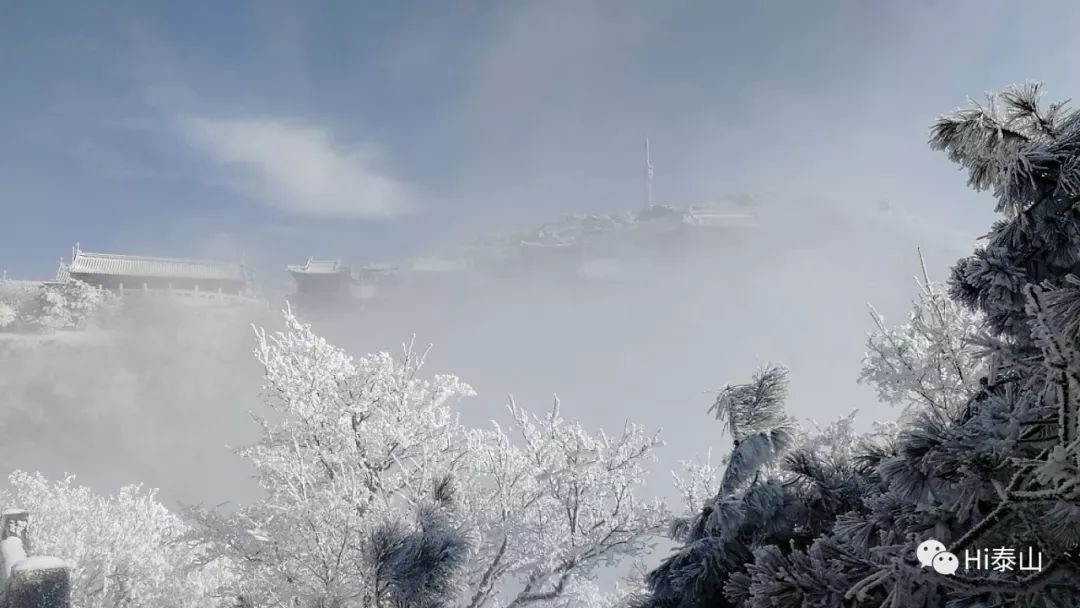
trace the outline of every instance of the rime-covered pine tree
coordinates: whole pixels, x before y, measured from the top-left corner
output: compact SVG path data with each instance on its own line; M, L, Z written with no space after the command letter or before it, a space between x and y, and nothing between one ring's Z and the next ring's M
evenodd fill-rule
M671 534L685 544L647 576L649 591L636 604L643 608L726 606L741 606L752 600L750 571L757 555L777 548L782 555L807 546L841 514L860 507L862 482L849 463L847 455L851 441L850 416L814 433L805 433L783 410L787 387L787 369L769 365L757 372L749 383L724 387L711 408L733 439L733 449L715 478L716 492L694 516L677 520Z
M986 245L954 265L946 297L925 278L910 321L892 329L877 315L862 375L885 400L906 406L901 421L826 455L816 447L792 452L783 461L780 490L764 500L750 500L759 477L731 503L722 499L731 488L720 481L721 492L706 505L685 546L647 578L652 590L640 605L660 607L736 606L777 608L855 606L976 608L994 606L1075 606L1080 600L1080 473L1077 432L1080 391L1080 214L1080 115L1061 104L1041 107L1037 85L1024 85L942 118L933 126L930 144L967 170L971 187L994 192L1002 219L993 226ZM937 538L952 552L1033 548L1043 560L1030 572L1001 569L965 571L949 577L920 566L914 555L919 541ZM747 518L762 503L773 507L768 518ZM807 508L787 510L788 496L800 497ZM766 417L775 409L767 404L756 415ZM739 462L740 442L729 462ZM741 394L755 394L753 382Z

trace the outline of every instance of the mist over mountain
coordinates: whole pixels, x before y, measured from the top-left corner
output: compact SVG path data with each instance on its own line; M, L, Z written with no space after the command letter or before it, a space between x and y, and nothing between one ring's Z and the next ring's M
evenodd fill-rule
M414 334L419 345L431 344L430 370L457 373L479 391L464 407L465 420L481 425L502 416L508 393L535 407L545 407L557 393L567 411L592 428L614 429L628 418L682 439L664 449L664 463L654 469L656 492L665 492L672 463L701 456L706 445L721 447L712 428L694 423L713 389L748 367L778 359L792 366L792 405L794 414L828 420L858 408L860 428L893 412L868 407L873 394L854 383L870 323L867 301L898 321L915 291L918 243L938 275L966 246L958 236L946 239L897 210L861 210L826 204L803 206L764 201L748 208L732 207L755 221L709 227L635 220L635 213L570 217L499 241L501 266L483 267L491 249L449 249L445 259L459 259L463 250L474 256L468 267L452 267L376 292L375 298L327 308L292 302L294 310L333 343L356 353L385 350L395 354ZM228 446L238 447L256 430L247 412L257 408L261 380L253 356L250 323L275 327L289 292L257 307L193 309L173 306L129 311L103 332L85 336L61 334L32 341L2 340L2 412L22 431L7 447L11 462L57 475L68 472L97 488L138 481L162 488L166 498L188 502L218 502L258 493ZM568 261L514 257L523 238L546 237L585 245L583 254ZM406 276L411 259L396 264ZM482 234L465 243L493 241Z

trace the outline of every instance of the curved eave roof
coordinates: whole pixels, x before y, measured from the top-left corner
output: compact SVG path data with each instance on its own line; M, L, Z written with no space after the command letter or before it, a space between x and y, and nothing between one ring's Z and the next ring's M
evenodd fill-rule
M299 265L291 265L287 266L287 271L293 274L316 275L323 275L350 274L350 269L338 260L317 260L309 259L305 264Z
M196 279L244 282L247 278L243 264L200 260L147 257L96 253L78 252L67 268L68 275L76 278L80 275L121 276L173 279Z
M288 272L298 275L346 275L350 274L349 268L340 268L332 270L320 269L312 269L301 266L288 266L287 268Z

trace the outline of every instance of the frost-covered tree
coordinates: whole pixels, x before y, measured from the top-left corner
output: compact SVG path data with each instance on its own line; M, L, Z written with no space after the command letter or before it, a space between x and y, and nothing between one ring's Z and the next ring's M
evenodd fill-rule
M0 330L13 326L17 319L16 309L12 306L4 302L0 302Z
M33 282L0 280L0 331L35 331L63 329L80 329L93 325L104 325L118 309L121 300L116 294L108 290L97 288L79 280L70 280L62 284L45 284Z
M119 302L118 296L110 291L94 287L84 282L72 279L60 285L42 287L38 296L37 305L33 320L36 325L50 329L81 329L91 323L99 323L106 320L115 310Z
M642 554L651 538L662 531L668 516L660 501L643 501L636 496L645 473L644 465L660 442L655 434L648 434L642 427L628 422L617 436L591 432L562 418L558 399L547 416L531 415L510 401L513 428L474 433L473 470L477 475L470 482L470 508L479 537L480 558L470 578L474 592L468 606L482 606L493 599L492 586L500 572L520 581L509 591L507 606L543 605L558 601L568 587L576 587L599 566L612 565L624 557Z
M157 501L155 493L136 486L129 486L110 496L97 495L87 488L76 485L72 477L50 482L39 474L15 472L8 479L11 490L2 497L7 505L26 509L31 513L30 540L33 553L62 557L72 565L72 605L82 608L201 608L231 605L231 598L225 594L235 584L228 564L208 558L205 544L190 539L191 527Z
M933 127L931 143L968 171L972 187L993 190L1004 218L993 227L988 244L954 266L947 294L924 279L909 323L890 329L876 313L861 379L875 386L884 401L905 405L904 418L856 441L838 426L833 432L842 442L806 442L784 459L779 492L755 503L772 505L771 517L759 519L734 542L723 542L724 530L696 537L648 578L653 590L642 606L746 606L751 607L856 606L976 608L994 606L1073 606L1080 600L1080 419L1080 278L1076 277L1080 253L1080 115L1059 104L1041 108L1036 85L1025 85L943 118ZM919 541L930 537L943 542L951 552L1034 549L1045 561L1033 572L993 568L947 576L920 567L914 556ZM795 520L802 538L777 537L777 526ZM781 494L802 496L805 510L786 510ZM745 523L748 508L721 519Z
M870 307L875 329L869 337L860 380L873 385L883 402L903 405L907 413L930 409L957 415L988 374L988 362L984 354L985 341L981 315L949 297L944 288L931 282L920 253L922 275L916 282L919 291L907 324L891 328L876 310Z
M1080 554L1080 475L1078 441L1080 373L1080 280L1076 276L1080 255L1080 114L1061 103L1042 107L1039 85L1027 84L990 97L986 104L960 110L936 122L930 142L967 170L972 187L992 190L1003 219L993 226L987 246L954 266L950 288L955 298L984 315L994 338L987 343L993 359L986 388L979 392L959 427L982 426L987 439L1002 438L1006 443L992 453L998 467L982 476L993 483L992 508L951 540L950 547L957 550L996 540L1039 547L1050 561L1034 580L1023 583L1024 593L1040 597L1049 606L1054 599L1080 600L1076 554ZM1020 592L1007 588L997 593L1006 597Z
M1059 288L1067 286L1066 279L1080 259L1076 201L1080 190L1080 159L1076 153L1080 140L1080 116L1061 103L1041 106L1039 84L1026 84L989 97L986 101L939 118L931 130L931 144L968 172L970 185L977 190L991 190L997 201L996 210L1003 215L987 236L987 244L953 268L951 292L958 300L984 313L992 329L1020 340L1032 338L1024 287L1048 283ZM1070 324L1076 325L1076 318L1066 310L1059 310Z
M331 345L286 311L284 331L271 334L258 330L256 354L266 373L266 402L273 412L259 421L264 433L258 443L240 452L253 464L267 498L229 515L203 510L196 514L221 553L242 564L243 583L236 591L251 606L419 607L450 606L560 606L580 591L594 569L638 552L667 519L661 504L635 498L645 465L659 441L630 423L618 436L589 432L562 419L557 405L548 416L532 416L511 403L512 426L473 430L459 423L454 404L474 391L454 376L420 377L424 357L409 346L399 359L384 353L356 358Z
M869 338L867 360L863 378L876 386L882 395L899 395L912 406L901 424L881 425L876 433L850 443L849 484L859 488L861 507L835 515L833 526L806 548L786 553L778 546L761 547L756 552L743 587L730 584L727 591L748 606L939 606L1072 605L1080 590L1065 564L1051 557L1071 552L1069 543L1076 543L1077 512L1072 504L1076 470L1055 446L1047 455L1046 446L1056 438L1029 432L1027 422L1037 419L1043 427L1051 410L1045 402L1046 392L1039 388L1044 362L1022 373L1017 368L1002 369L994 381L985 375L989 361L974 359L966 369L961 362L969 358L964 349L910 348L881 348L882 335L909 336L914 324L892 329L882 327ZM1015 571L965 573L949 577L921 568L914 558L917 543L930 537L942 541L958 556L966 549L986 551L1002 547L1020 551L1031 546L1047 558L1043 571L1022 577ZM938 370L958 365L966 378L979 378L965 390L957 384L939 382L946 374L892 373L900 369ZM964 335L971 327L962 315L954 315L951 328L937 335ZM1031 318L1035 336L1057 336L1036 315ZM913 319L925 312L926 296L937 291L931 286L916 303ZM961 407L945 402L948 395L966 396ZM979 351L982 337L964 347ZM1002 350L993 350L994 359L1005 360Z
M32 319L36 316L41 288L40 283L0 279L0 331L22 331L30 328Z
M243 565L243 584L238 593L252 606L428 606L432 600L424 591L446 593L454 586L466 546L464 534L454 525L456 483L451 474L467 451L466 439L447 403L472 391L454 377L441 376L429 381L418 379L419 359L410 349L401 363L384 354L356 360L317 336L288 313L286 330L272 335L259 330L256 354L266 373L265 401L274 418L257 417L263 431L261 441L239 452L253 464L266 499L225 517L209 511L198 514L220 548Z

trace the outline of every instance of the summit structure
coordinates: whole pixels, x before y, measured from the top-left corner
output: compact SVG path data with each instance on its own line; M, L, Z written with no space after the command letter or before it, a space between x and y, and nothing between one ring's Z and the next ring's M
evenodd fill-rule
M296 283L297 296L317 298L340 299L347 298L350 293L350 287L354 281L350 268L339 260L316 260L309 258L304 264L287 266L287 270Z
M225 262L205 260L140 256L107 253L83 252L77 243L72 252L71 260L68 264L61 263L54 283L63 283L72 279L81 281L93 286L120 292L139 291L144 292L196 293L243 296L251 294L250 284L251 278L243 262Z

